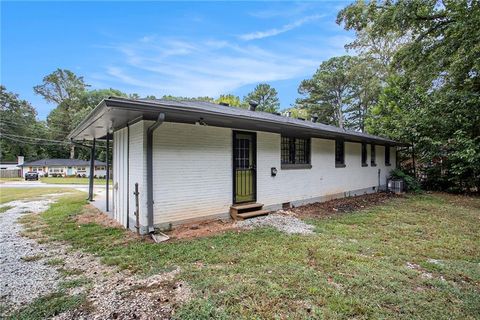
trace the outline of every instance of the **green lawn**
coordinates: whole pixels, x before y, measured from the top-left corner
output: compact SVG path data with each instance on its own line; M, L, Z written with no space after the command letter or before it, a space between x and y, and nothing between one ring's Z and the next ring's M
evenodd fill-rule
M67 241L75 247L100 256L104 263L130 269L141 274L152 274L180 266L182 271L179 277L187 281L194 290L195 298L175 311L175 317L183 319L293 318L366 319L378 318L409 319L477 319L480 312L480 234L478 227L480 219L480 199L440 194L410 196L403 199L396 199L386 205L327 219L312 219L308 221L316 226L316 234L311 236L288 235L268 228L238 233L234 231L206 238L155 244L133 240L125 243L124 230L91 224L78 228L73 216L81 211L85 203L83 193L63 199L42 215L31 218L30 225L45 225L44 233L53 239Z
M28 189L24 188L5 188L1 187L0 190L0 203L4 203L12 201L38 197L50 193L54 193L65 192L65 188L32 188Z
M7 183L5 182L19 181L23 181L23 178L19 177L15 177L17 178L0 178L0 184Z
M41 177L40 180L45 183L52 184L78 184L85 185L89 184L89 178L66 177L65 177ZM104 185L106 184L106 180L104 179L94 179L94 184L97 185ZM112 180L110 180L110 184L112 184Z

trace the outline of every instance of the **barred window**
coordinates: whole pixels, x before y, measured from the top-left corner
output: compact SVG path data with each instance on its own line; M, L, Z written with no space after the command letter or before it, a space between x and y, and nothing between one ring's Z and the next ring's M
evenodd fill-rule
M390 166L391 165L390 160L390 148L387 144L387 146L385 146L385 164L386 166Z
M367 161L367 145L366 143L362 143L361 156L361 162L362 166L368 166Z
M371 166L376 166L376 161L375 157L376 159L375 149L376 149L374 144L371 144Z
M345 165L345 152L344 141L342 140L336 140L335 143L335 165L338 167L344 167Z
M310 139L304 138L286 137L282 136L281 145L281 163L286 165L305 164L310 164Z
M242 138L237 138L237 145L234 151L235 151L236 168L243 169L248 169L250 166L251 152L250 143L250 139Z

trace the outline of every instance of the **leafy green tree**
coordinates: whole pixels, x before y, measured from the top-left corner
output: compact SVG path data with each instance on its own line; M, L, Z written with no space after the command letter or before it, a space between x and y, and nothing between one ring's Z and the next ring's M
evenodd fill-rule
M26 101L19 98L18 95L7 91L4 86L0 86L0 129L1 137L0 141L1 159L11 161L16 160L16 156L24 156L28 159L34 159L45 155L46 151L45 144L38 140L21 138L26 137L44 138L46 133L44 124L36 119L37 114L35 109Z
M350 79L352 92L351 98L349 101L349 105L346 110L346 127L363 132L365 131L365 123L371 108L377 104L382 88L383 84L379 74L381 72L377 63L372 62L372 60L364 58L356 58L354 63L351 67L350 71L351 75Z
M269 84L263 83L257 85L252 92L248 93L243 100L245 105L247 105L251 102L254 102L258 104L256 110L261 111L272 113L278 112L280 105L278 94L275 88L271 87Z
M304 108L296 107L297 106L286 109L281 113L285 116L288 116L294 118L301 118L306 119L311 116L308 110Z
M298 91L304 97L297 99L296 103L303 108L308 109L311 114L314 113L318 114L320 121L329 124L335 125L341 128L345 127L345 113L349 110L354 91L353 86L353 75L351 71L356 61L356 57L346 56L334 57L322 63L311 79L303 80L300 85Z
M368 33L369 38L383 40L387 34L396 34L408 40L396 50L388 67L388 80L376 106L372 110L367 127L369 132L382 134L414 144L428 187L458 191L480 190L480 114L477 109L480 104L480 49L478 45L480 37L480 6L478 1L431 1L413 0L409 1L356 1L338 13L338 22L343 24L347 30L354 30L358 36L362 33Z
M83 77L79 77L69 70L61 69L57 69L52 73L44 77L42 84L35 86L33 91L37 94L40 95L48 102L57 104L57 107L47 116L47 124L50 131L50 136L56 140L64 140L68 134L73 128L73 117L75 113L81 110L80 98L85 93L88 86L84 81ZM56 155L67 157L70 153L70 158L74 158L74 146L67 147L59 145Z
M230 106L240 107L242 105L241 101L239 97L232 94L221 94L215 101L215 103L219 104L221 103L225 103L229 105Z

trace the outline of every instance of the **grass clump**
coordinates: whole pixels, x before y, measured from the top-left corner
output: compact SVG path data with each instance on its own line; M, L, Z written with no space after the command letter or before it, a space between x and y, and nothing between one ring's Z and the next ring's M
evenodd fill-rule
M21 257L22 260L26 262L30 262L37 261L43 258L44 256L41 254L36 254L38 255L34 255Z
M46 265L55 266L63 265L64 263L64 259L58 258L52 258L45 262Z
M13 208L13 206L6 205L1 207L0 208L0 213L3 213Z
M61 313L78 308L85 303L86 299L85 295L77 295L69 296L62 292L57 292L37 299L25 307L15 312L6 319L13 320L34 320L47 319L55 316Z
M91 280L85 277L79 277L79 278L68 280L61 282L59 286L62 289L68 289L80 287L83 287L91 283Z

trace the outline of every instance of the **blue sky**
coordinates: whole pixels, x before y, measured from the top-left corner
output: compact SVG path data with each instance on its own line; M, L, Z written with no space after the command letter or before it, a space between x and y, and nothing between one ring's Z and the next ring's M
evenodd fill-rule
M231 93L244 97L257 83L266 82L277 88L282 109L289 107L298 96L297 89L301 80L311 77L321 62L333 56L345 54L344 45L353 40L353 36L335 23L336 13L348 3L343 1L297 2L79 2L9 2L1 1L1 83L33 104L38 110L39 118L44 119L54 106L46 103L32 91L33 86L41 83L43 77L58 68L69 69L82 76L92 89L111 88L142 95L218 96L223 93Z

